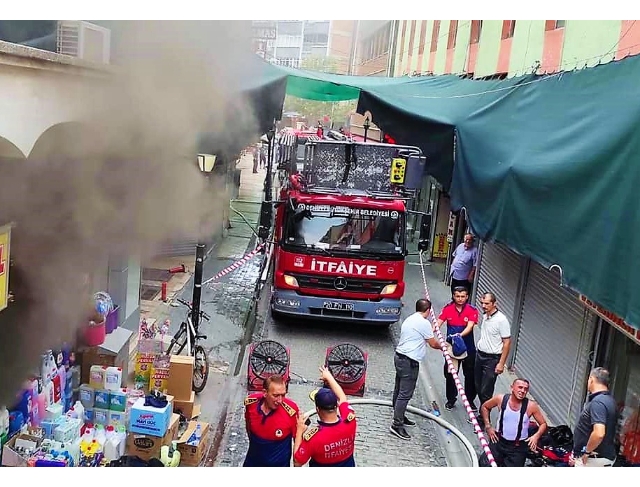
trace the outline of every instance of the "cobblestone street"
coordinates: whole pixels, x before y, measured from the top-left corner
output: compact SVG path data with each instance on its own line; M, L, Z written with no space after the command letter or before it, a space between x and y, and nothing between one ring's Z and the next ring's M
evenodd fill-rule
M343 343L352 343L368 353L367 379L364 398L391 400L394 381L393 353L399 325L384 329L338 325L331 323L297 322L293 324L274 322L265 308L269 296L263 296L261 300L264 325L263 332L264 338L277 341L290 349L292 378L289 387L289 397L298 403L302 411L314 410L314 406L308 396L309 392L320 385L318 366L324 363L327 347ZM447 466L444 450L440 446L436 431L437 425L430 421L414 415L417 426L409 429L412 436L412 441L399 440L389 432L392 416L392 408L375 405L355 405L358 416L358 432L356 440L356 461L358 466ZM227 434L218 458L217 464L221 466L241 466L248 447L243 415L242 400L246 391L245 384L234 401L235 406L227 420ZM428 403L419 387L410 405L429 411ZM241 374L241 380L246 377L246 365ZM307 378L307 384L298 375Z

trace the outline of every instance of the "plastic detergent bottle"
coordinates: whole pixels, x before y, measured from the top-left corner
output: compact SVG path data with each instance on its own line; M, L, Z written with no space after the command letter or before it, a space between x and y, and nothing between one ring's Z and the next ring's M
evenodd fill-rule
M105 372L105 381L104 388L111 391L115 391L121 389L122 377L122 369L119 367L108 367Z
M85 409L82 403L81 403L78 399L72 408L75 413L77 418L84 422Z
M107 368L105 366L97 365L93 365L90 369L90 378L89 385L95 389L103 389L105 384L105 377Z
M94 407L95 395L95 389L87 384L82 384L79 388L79 399L85 409L89 409Z
M106 432L103 426L101 425L96 425L96 427L94 439L98 444L101 451L106 441Z

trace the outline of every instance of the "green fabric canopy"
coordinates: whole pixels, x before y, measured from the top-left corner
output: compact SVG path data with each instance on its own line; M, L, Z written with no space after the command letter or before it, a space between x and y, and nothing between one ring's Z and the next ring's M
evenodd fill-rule
M454 210L465 208L472 230L484 240L499 241L549 267L554 264L562 268L562 284L571 287L622 318L632 327L640 330L640 259L635 255L640 248L640 217L637 200L640 176L640 56L586 69L544 76L528 76L492 81L462 79L452 75L414 78L352 77L306 72L289 68L273 67L272 79L287 79L287 93L316 100L335 101L353 98L359 93L358 112L370 111L376 124L400 143L420 146L428 159L428 170L449 192Z

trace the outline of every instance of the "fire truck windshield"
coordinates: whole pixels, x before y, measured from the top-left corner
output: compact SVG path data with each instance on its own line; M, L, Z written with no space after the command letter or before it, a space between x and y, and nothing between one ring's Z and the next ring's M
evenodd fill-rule
M302 247L308 249L319 249L333 253L379 255L384 258L404 257L404 214L396 211L337 207L308 207L299 204L295 211L289 210L286 216L283 246L298 250Z

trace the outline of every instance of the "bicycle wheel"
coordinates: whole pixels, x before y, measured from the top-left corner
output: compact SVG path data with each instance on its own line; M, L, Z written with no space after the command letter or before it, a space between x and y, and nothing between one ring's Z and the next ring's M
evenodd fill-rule
M205 387L207 382L209 370L208 358L204 348L200 345L196 345L194 348L194 365L192 386L195 393L200 393Z
M176 352L175 351L176 356L180 354L186 345L186 327L182 323L179 330L173 337L166 352L166 355L172 355L172 351L177 344L178 348Z

